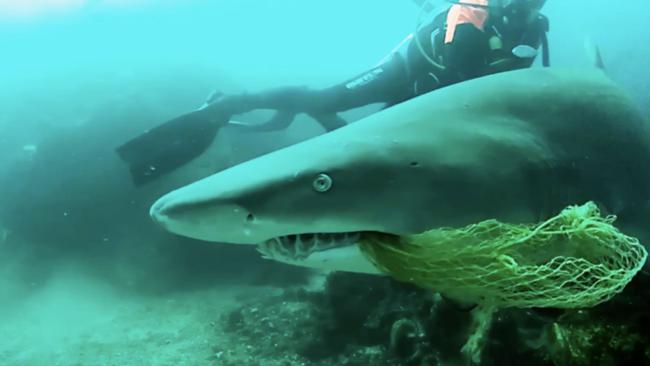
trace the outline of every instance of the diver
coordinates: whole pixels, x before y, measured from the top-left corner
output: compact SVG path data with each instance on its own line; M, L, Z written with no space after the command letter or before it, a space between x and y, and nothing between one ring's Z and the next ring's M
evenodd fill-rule
M221 127L229 123L231 116L259 109L270 109L278 112L267 122L259 125L245 125L241 127L260 131L279 130L289 127L297 113L306 113L320 123L327 132L332 131L348 124L336 113L375 103L383 103L386 108L431 91L474 78L506 71L531 67L541 47L544 66L549 66L548 40L546 36L549 26L548 19L539 12L547 0L462 0L456 2L409 36L377 66L337 85L322 89L311 89L299 86L284 87L253 94L224 95L215 92L201 108L167 122L120 146L117 151L121 158L129 164L133 183L142 185L188 162L206 150Z

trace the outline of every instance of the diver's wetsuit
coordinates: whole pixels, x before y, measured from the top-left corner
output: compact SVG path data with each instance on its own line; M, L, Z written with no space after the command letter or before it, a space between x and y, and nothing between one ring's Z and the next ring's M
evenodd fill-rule
M338 112L374 103L384 103L388 107L433 90L469 79L504 71L530 67L534 58L521 59L514 56L511 50L518 45L527 45L537 49L546 41L545 35L548 28L548 19L540 14L532 23L518 26L513 20L506 24L503 17L489 17L482 31L470 23L457 25L453 42L444 43L447 12L442 12L429 24L419 30L417 36L424 51L445 69L437 69L424 56L412 37L403 53L396 52L385 62L340 84L324 89L310 89L303 87L287 87L254 94L245 94L226 97L221 101L233 115L256 109L271 109L282 111L287 114L276 119L275 124L286 126L280 119L300 113L307 113L313 116L331 116L327 118L316 118L329 131L345 125L345 121L334 116ZM501 47L493 47L494 42Z

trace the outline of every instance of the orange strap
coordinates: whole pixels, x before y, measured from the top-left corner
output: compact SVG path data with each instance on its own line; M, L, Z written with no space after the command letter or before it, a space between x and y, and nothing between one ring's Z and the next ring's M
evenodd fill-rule
M445 37L445 45L453 42L457 26L461 24L472 24L478 29L483 30L488 17L488 8L460 5L463 4L488 6L488 0L462 0L460 4L455 4L450 9L447 16L447 29Z

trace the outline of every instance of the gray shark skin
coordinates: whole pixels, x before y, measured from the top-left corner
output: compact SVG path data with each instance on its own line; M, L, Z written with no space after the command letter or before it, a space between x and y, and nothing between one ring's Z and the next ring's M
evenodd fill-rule
M633 212L644 206L650 196L650 134L647 124L622 91L599 70L545 69L527 69L484 77L438 90L377 113L346 127L241 164L174 191L159 199L151 208L151 218L173 233L203 240L239 244L261 244L260 249L267 257L293 264L372 273L372 267L362 263L337 263L342 260L361 255L354 244L356 232L379 232L400 235L416 234L436 227L459 227L492 218L513 223L533 223L556 214L569 205L595 201L608 213ZM338 238L325 233L349 233Z

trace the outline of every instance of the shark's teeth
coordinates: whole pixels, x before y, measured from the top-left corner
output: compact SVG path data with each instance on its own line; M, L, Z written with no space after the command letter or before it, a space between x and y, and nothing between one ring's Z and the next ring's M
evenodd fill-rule
M262 253L265 258L279 260L283 259L296 260L304 260L314 253L323 251L334 248L352 245L356 244L361 237L361 233L323 233L311 234L295 234L271 239L259 245L258 250Z

